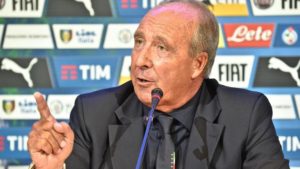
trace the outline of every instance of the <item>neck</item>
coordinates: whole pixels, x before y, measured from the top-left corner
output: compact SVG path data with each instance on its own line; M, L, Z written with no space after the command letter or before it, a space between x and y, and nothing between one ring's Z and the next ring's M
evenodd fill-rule
M162 112L169 113L183 106L184 105L193 98L200 89L201 85L203 81L202 79L199 83L192 85L187 92L184 92L184 94L182 96L176 97L179 98L173 101L169 101L161 102L162 103L158 105L156 109Z

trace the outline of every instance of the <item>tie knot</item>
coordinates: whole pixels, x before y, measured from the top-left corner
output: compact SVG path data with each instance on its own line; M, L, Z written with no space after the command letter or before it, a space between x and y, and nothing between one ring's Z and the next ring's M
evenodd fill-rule
M158 121L161 125L164 132L164 133L168 133L168 134L170 133L173 121L173 117L164 115L159 115L157 118Z

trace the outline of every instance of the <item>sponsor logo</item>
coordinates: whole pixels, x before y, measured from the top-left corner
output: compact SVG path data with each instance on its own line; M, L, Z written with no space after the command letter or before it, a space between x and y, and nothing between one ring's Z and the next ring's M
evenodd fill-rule
M128 0L130 1L126 0L121 0L121 6L123 9L132 8L134 9L138 7L138 1L136 0Z
M300 57L279 57L273 56L275 57L265 57L259 58L259 60L255 77L254 84L255 87L299 87L300 85L300 80L299 76L300 68Z
M99 80L103 79L110 80L111 76L111 66L109 65L103 65L105 66L98 64L83 64L78 66L74 65L61 65L61 79L64 80L78 80L78 76L77 76L80 70L82 76L81 77L82 80Z
M211 72L210 77L216 79L222 84L230 86L237 87L247 88L249 83L251 72L253 66L254 56L250 56L244 55L246 56L217 56L215 60L214 65Z
M274 0L254 0L254 5L260 9L267 9L271 7L274 3Z
M0 128L0 134L1 132L0 139L0 145L3 145L3 148L0 154L0 158L3 159L7 159L11 158L15 159L22 158L29 158L27 143L28 139L28 136L27 136L30 131L30 128Z
M300 13L299 6L300 8L300 0L283 0L279 1L273 0L251 0L251 5L253 10L253 14L257 16L264 16L277 15L299 15Z
M78 71L77 73L78 67L75 65L62 65L61 68L61 79L64 80L77 80L78 78Z
M50 80L50 75L46 58L2 58L4 59L0 59L0 87L24 87L28 88L39 87L48 88L52 87L51 78Z
M291 159L289 160L295 159L299 159L300 147L300 140L299 129L297 128L290 128L286 129L278 129L276 130L279 140L280 143L286 158Z
M293 104L292 97L289 95L277 94L279 95L273 94L266 95L266 96L270 102L271 105L273 110L273 119L296 119L296 116Z
M119 85L120 85L130 80L130 72L131 60L131 56L125 56L123 59L123 63L121 73L119 80Z
M198 0L204 2L213 13L217 16L248 16L248 12L246 0Z
M95 48L99 48L100 43L103 29L103 25L99 24L54 24L53 26L56 43L58 48L63 49L72 49Z
M291 47L298 47L300 46L300 42L298 36L298 32L300 29L300 24L279 24L277 27L277 33L275 39L274 46Z
M298 35L294 28L292 27L290 27L285 30L284 31L282 34L283 43L284 42L286 43L284 44L291 45L292 45L296 43L298 39Z
M128 43L132 40L130 39L133 39L133 35L131 33L129 29L123 29L122 31L121 29L119 33L118 36L119 34L118 38L120 42L124 43Z
M112 12L109 0L70 0L66 1L56 0L52 0L48 2L48 10L47 15L50 16L56 16L54 17L61 16L85 16L89 17L100 16L112 16ZM67 6L68 8L65 7Z
M9 143L9 147L10 151L26 151L28 150L27 146L28 136L20 136L10 135L6 137L6 138Z
M142 16L149 10L155 7L156 6L160 3L164 1L165 0L115 0L115 2L117 5L117 9L120 15L123 16Z
M121 58L117 56L111 56L107 57L98 57L90 58L89 60L80 58L74 58L71 60L65 57L58 58L54 60L56 73L58 76L57 80L60 87L99 87L103 86L107 87L116 85L117 80L119 76L119 70L121 62Z
M4 113L9 114L10 114L14 111L15 107L15 101L13 100L3 100L2 107L4 111Z
M136 30L138 26L138 24L109 24L107 30L108 30L106 35L104 44L104 48L122 48L120 49L127 48L133 48L134 44L134 33Z
M83 3L84 6L86 10L88 10L90 16L94 16L95 15L95 11L92 5L92 1L90 0L75 0L76 2Z
M73 35L72 30L68 29L63 29L61 30L60 31L60 38L62 42L67 43L71 41Z
M22 67L12 60L8 58L4 58L2 61L1 69L4 70L11 71L17 74L23 75L22 76L27 83L29 87L33 87L33 83L32 79L30 75L30 72L33 66L37 63L38 59L37 58L33 58L30 62L28 66L24 68Z
M53 48L53 44L49 25L43 24L27 24L29 25L21 24L9 24L7 26L3 47L5 49L51 49Z
M73 108L75 100L77 96L78 95L49 95L47 99L47 102L49 106L50 111L54 116L57 119L69 119L70 113L72 108Z
M271 43L274 28L274 24L225 24L224 26L226 37L228 47L269 47Z
M0 0L0 10L4 8L3 7L5 6L5 0Z
M39 117L39 113L37 112L36 103L34 97L31 95L0 95L0 102L2 109L2 111L0 108L0 118L3 119L38 119ZM10 113L6 113L5 110L6 110L5 106L7 100L9 100L12 102L14 102L14 107L11 111ZM9 107L12 107L12 105L9 105Z
M5 17L9 18L14 17L41 17L42 15L44 4L45 4L45 0L0 0L0 17Z

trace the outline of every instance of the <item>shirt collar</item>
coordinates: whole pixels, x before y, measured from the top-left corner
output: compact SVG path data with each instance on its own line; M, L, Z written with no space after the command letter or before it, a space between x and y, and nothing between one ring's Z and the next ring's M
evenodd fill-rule
M200 87L200 88L196 94L185 104L181 107L167 114L177 120L177 122L178 122L184 126L188 131L190 131L193 123L193 121L195 114L199 101L201 93L203 87ZM150 109L150 108L144 105L143 108L143 112L145 117L147 116ZM155 110L154 114L154 118L159 115L162 114L166 114L166 113L156 110Z

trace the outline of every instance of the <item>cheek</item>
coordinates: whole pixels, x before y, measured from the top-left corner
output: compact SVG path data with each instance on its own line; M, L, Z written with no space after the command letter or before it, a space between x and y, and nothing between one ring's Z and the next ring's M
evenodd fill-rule
M178 86L181 86L186 83L191 79L190 77L192 73L189 69L189 67L183 66L177 66L179 65L175 66L164 67L164 69L157 73L161 76L160 77L162 87L166 88L167 89L174 90L178 89Z

